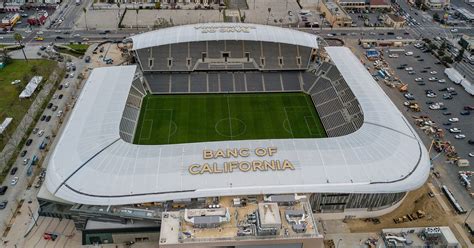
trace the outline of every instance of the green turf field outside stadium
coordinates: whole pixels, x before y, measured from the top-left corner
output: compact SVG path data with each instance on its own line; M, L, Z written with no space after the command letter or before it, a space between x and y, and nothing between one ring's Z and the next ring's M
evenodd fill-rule
M315 138L327 137L325 131L309 95L302 93L265 93L261 94L210 94L188 95L148 95L144 98L135 136L134 143L150 145L187 143L213 141L263 139Z

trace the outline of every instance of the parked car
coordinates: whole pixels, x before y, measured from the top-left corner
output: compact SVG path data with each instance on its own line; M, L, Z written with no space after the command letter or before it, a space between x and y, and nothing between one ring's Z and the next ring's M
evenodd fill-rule
M446 80L445 79L442 79L438 80L438 83L446 83Z
M0 187L0 195L4 195L8 188L8 186L4 186Z
M25 157L27 153L27 150L23 150L20 154L21 157Z
M30 159L29 158L25 158L23 161L23 165L27 165L29 163Z
M463 134L459 134L454 136L456 137L454 138L459 139L464 139L466 136Z
M58 99L62 99L63 98L63 94L60 94L58 97Z
M18 169L17 167L13 167L11 171L10 170L10 175L15 175Z
M460 114L463 115L470 115L470 111L461 111Z
M416 77L415 82L419 82L423 81L423 78L419 77L421 78L417 78Z
M46 119L46 115L43 115L40 119L40 121L44 121Z
M456 117L452 118L449 118L448 121L450 122L454 122L452 123L457 122L459 121L459 118L454 118Z
M18 183L19 177L15 176L17 177L14 177L11 181L10 185L16 185Z
M25 144L27 145L25 146L30 146L32 142L32 139L28 139Z
M415 100L414 96L412 95L414 94L409 93L405 93L404 96L407 100Z
M431 77L427 79L430 81L435 81L438 79L435 77Z
M48 110L49 108L50 110L53 105L53 103L49 103L47 106Z
M50 114L49 116L47 116L45 121L48 122L49 122L51 118Z
M0 209L5 209L8 203L8 201L4 201L0 202Z
M461 129L457 128L452 128L448 130L452 133L461 133Z

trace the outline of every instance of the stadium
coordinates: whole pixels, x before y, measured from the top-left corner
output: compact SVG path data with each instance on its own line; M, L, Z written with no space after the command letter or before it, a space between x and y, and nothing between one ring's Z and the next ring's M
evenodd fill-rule
M309 207L316 215L335 214L342 218L349 216L376 216L391 210L400 204L407 192L422 186L429 175L430 163L428 153L415 131L352 52L347 47L318 47L318 36L290 29L252 24L213 23L179 26L147 32L130 38L135 64L94 69L87 81L49 159L46 180L38 195L41 215L73 219L77 228L84 233L83 244L105 241L92 233L109 232L119 227L108 223L126 225L129 232L160 226L165 211L185 209L219 205L219 200L229 197L266 199L287 197L287 203L305 195Z

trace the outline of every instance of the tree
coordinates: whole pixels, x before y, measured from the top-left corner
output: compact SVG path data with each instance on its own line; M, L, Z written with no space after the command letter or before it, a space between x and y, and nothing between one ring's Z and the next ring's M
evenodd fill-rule
M268 25L268 23L272 9L272 8L269 7L267 10L268 11L268 15L266 24Z
M443 57L445 54L444 50L439 49L438 52L438 56Z
M449 56L445 56L441 58L442 61L446 63L453 63L453 59Z
M17 33L15 33L14 36L15 41L21 46L21 49L23 54L26 61L28 62L28 60L24 51L24 47L22 43L23 37L21 34Z
M88 30L87 21L87 8L85 7L83 8L84 16L86 30Z
M430 51L434 51L437 47L435 44L431 43L430 43L428 47L428 48Z
M117 2L118 11L117 18L118 16L118 20L120 20L120 6L121 6L120 2Z
M458 62L462 61L463 57L463 55L465 50L464 48L460 50L458 54L455 58L455 61Z

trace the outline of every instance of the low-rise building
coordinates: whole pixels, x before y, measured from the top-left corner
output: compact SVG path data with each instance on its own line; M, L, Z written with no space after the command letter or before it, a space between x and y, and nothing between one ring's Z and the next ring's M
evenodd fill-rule
M424 5L431 9L441 9L450 5L450 0L426 0L424 3Z
M347 10L364 9L368 8L367 7L367 0L339 0L338 3L340 6Z
M389 0L370 0L369 3L369 8L372 9L391 9L391 4Z
M469 22L473 22L474 20L474 13L469 10L465 8L458 8L455 10L455 14L460 17L460 18L465 20Z
M326 19L330 24L333 27L346 27L351 26L352 22L352 19L342 7L337 3L331 0L325 1L324 0L320 2L320 11L324 14Z
M474 50L474 37L472 37L468 35L465 34L460 38L459 43L465 50L471 52L471 54Z
M405 18L392 14L389 14L385 15L384 23L388 26L398 29L399 28L403 28L401 27L405 26L406 22Z
M323 247L323 236L319 233L309 204L305 198L283 204L267 201L258 196L255 201L246 201L246 197L225 197L220 200L220 209L187 209L175 211L163 212L159 243L162 248L190 248L219 247L223 246L228 247L239 246L243 244L254 247L272 247L276 245L287 247L316 248ZM199 213L195 218L206 218L207 221L204 226L197 226L192 217L193 213ZM236 205L234 204L243 200L248 203Z

